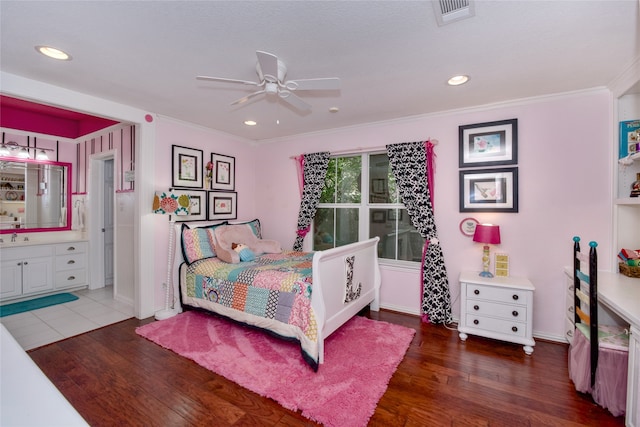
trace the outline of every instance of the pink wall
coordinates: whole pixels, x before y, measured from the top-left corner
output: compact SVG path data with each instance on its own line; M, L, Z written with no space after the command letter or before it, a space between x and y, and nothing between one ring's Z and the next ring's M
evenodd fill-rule
M380 148L387 144L436 138L440 141L436 149L435 206L436 222L448 272L455 318L459 315L459 292L458 275L463 269L481 270L481 247L459 232L459 222L470 215L482 222L492 222L501 226L502 244L492 250L509 253L511 275L528 277L536 288L534 299L534 334L559 339L564 335L564 309L565 293L563 267L571 263L571 236L580 235L584 240L598 240L600 253L609 254L615 249L611 247L611 170L610 166L611 108L609 91L599 90L564 96L542 98L526 102L412 118L262 143L254 151L256 161L254 198L257 212L269 237L279 240L288 248L294 241L299 199L294 162L289 157L305 152L340 150L362 147ZM519 213L460 213L458 207L458 125L518 118ZM382 266L382 306L417 313L419 309L419 272ZM609 255L601 255L600 260L602 269L611 269Z
M203 150L203 157L204 165L211 158L211 152L235 157L235 190L238 194L237 198L238 220L250 220L259 216L256 210L255 195L256 191L255 158L256 160L255 148L245 141L232 136L208 129L162 117L157 117L156 122L155 175L156 191L168 190L172 183L171 168L172 145L176 145ZM168 218L162 215L154 215L149 208L148 220L153 221L157 233L155 243L155 276L153 280L157 284L156 291L156 307L160 308L164 306L164 292L162 285L166 280L166 276L168 237ZM268 229L265 238L270 238ZM151 199L148 206L151 208Z

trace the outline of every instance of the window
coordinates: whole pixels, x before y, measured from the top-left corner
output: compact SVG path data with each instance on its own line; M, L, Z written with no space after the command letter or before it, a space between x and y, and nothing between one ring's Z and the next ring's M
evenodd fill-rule
M322 250L343 245L376 236L381 237L377 253L381 259L415 262L420 262L424 240L412 224L404 206L400 201L396 185L386 153L366 153L359 155L330 158L325 184L314 221L314 229L313 250Z

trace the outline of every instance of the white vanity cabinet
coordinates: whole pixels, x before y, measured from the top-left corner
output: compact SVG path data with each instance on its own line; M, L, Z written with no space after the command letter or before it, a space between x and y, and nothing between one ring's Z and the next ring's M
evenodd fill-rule
M88 284L87 273L88 245L86 241L70 241L65 243L43 244L33 244L10 247L3 247L0 251L0 299L3 303L8 300L44 294L64 289L79 288Z
M55 261L55 276L54 289L65 289L87 284L87 270L88 256L87 252L88 247L87 242L71 242L54 245Z
M23 247L2 249L1 260L0 286L1 290L0 298L4 299L12 297L19 297L27 294L38 293L53 290L53 248L49 246L29 246Z

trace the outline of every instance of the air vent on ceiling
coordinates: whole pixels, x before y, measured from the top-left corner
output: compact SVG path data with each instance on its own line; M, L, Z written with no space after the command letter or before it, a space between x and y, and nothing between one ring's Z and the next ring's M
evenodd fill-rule
M475 15L474 0L439 0L433 2L434 10L439 27L440 26L456 21L474 16Z

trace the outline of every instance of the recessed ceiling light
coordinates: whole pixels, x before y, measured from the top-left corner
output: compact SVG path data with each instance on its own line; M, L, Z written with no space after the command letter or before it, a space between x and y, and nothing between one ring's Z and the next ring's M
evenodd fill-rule
M248 126L253 126L257 125L257 122L252 120L248 120L244 121L244 124Z
M71 56L65 52L59 49L48 46L39 45L34 48L40 53L51 58L59 60L72 60Z
M329 112L333 113L337 113L339 110L339 108L337 107L330 107L329 110Z
M454 86L461 85L467 82L468 82L469 78L467 75L456 75L458 76L451 77L447 82L449 85Z

